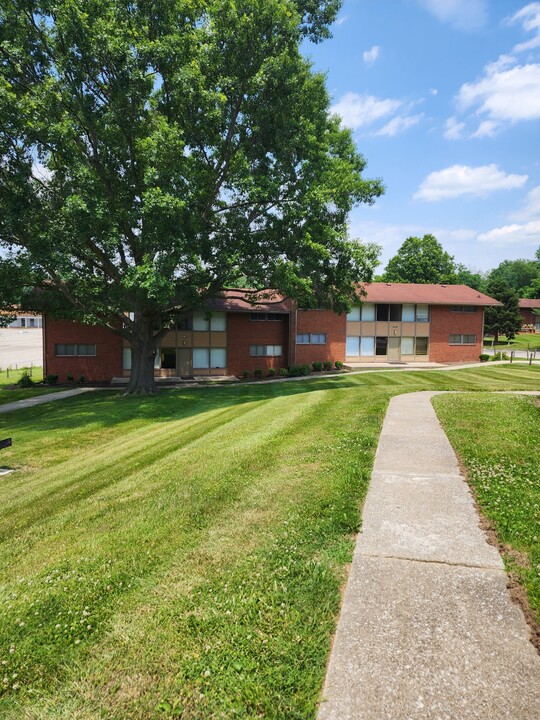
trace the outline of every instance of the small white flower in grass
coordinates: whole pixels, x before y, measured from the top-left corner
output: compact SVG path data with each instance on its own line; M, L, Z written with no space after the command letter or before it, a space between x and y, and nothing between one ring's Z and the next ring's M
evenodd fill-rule
M206 671L205 669L204 675L205 677L209 677L211 674L211 672L208 668Z
M79 645L81 641L79 640L81 639L76 639L75 642L76 646L78 643Z

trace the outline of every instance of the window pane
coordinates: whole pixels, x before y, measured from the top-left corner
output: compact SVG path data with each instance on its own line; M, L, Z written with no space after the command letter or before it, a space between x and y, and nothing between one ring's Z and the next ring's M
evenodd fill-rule
M361 320L367 322L375 320L375 307L374 303L363 303L361 309Z
M375 356L375 337L362 337L360 344L360 351L362 356Z
M415 304L403 304L402 309L402 322L415 322Z
M417 337L416 340L416 355L428 355L428 337Z
M187 317L177 321L176 325L176 329L182 331L188 331L192 329L192 319L191 317Z
M450 334L452 335L449 335L449 344L460 344L461 342L461 335L454 334Z
M359 356L360 352L360 338L356 336L347 336L346 341L346 356Z
M402 355L414 355L414 338L410 337L401 337L401 351Z
M209 348L193 348L193 369L209 369Z
M309 344L310 342L310 335L308 334L298 334L297 337L297 344Z
M360 321L360 308L356 307L357 308L352 308L350 312L347 315L347 320L349 321L353 321L355 322Z
M429 305L425 304L420 304L416 306L416 318L417 322L429 322Z
M77 346L74 344L57 344L55 347L55 354L58 356L75 356L77 353Z
M387 321L389 316L389 308L388 304L377 304L376 309L376 317L377 321Z
M205 312L203 311L199 310L193 313L193 330L198 331L209 331L209 322Z
M402 306L400 305L396 305L392 304L391 306L390 304L390 321L396 322L400 322L401 321L402 311Z
M264 313L256 313L254 312L250 314L250 319L253 321L265 321L266 319L266 314Z
M211 317L210 322L210 329L213 331L222 331L222 332L226 330L226 312L214 312Z
M258 356L263 355L265 350L265 346L261 345L250 345L250 356Z
M226 348L212 348L210 351L210 366L213 368L226 368Z
M377 337L376 340L376 355L386 355L387 353L387 344L388 338L386 337Z
M311 344L326 344L326 334L325 334L319 333L321 334L311 334L310 338L311 340Z
M464 344L475 344L476 342L476 336L474 335L464 335L463 337L464 339L463 340Z
M123 369L128 370L130 370L132 366L131 348L123 348Z
M77 354L80 356L96 356L96 344L79 344L77 347Z
M270 321L282 321L283 319L283 315L278 313L267 313L267 320Z
M282 355L282 346L280 345L273 345L271 346L267 346L266 351L267 349L267 355L277 357Z

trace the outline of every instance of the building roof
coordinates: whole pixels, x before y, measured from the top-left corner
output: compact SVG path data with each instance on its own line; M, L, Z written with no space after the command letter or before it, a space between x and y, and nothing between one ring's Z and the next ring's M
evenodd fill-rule
M534 309L539 308L540 310L540 299L520 299L519 302L519 307L525 309Z
M415 303L435 305L462 305L493 306L500 305L498 301L484 294L465 285L435 284L389 283L372 283L364 287L368 295L363 298L363 302L386 303Z
M268 291L264 292L265 297L260 299L257 303L250 302L250 298L253 298L253 291L241 289L236 290L227 290L222 293L222 297L209 301L208 306L210 310L230 312L257 312L290 313L290 305L282 295L276 292Z

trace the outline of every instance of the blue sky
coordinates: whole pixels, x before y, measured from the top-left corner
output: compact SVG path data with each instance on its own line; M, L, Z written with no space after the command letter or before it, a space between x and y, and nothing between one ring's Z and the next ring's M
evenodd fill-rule
M325 71L334 109L353 130L357 146L369 162L364 176L382 178L387 192L372 207L362 206L353 211L350 221L350 236L379 243L383 248L380 271L408 236L433 233L456 260L475 270L489 270L505 259L532 258L540 242L540 2L525 3L512 0L345 0L330 41L304 48L317 70Z

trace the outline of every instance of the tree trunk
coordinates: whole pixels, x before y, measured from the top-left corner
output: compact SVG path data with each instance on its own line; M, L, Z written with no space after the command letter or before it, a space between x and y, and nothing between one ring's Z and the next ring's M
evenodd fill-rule
M153 323L147 318L136 318L136 331L130 335L129 339L131 343L131 369L129 381L126 390L126 394L136 394L143 395L154 394L157 390L154 378L154 364L158 339L154 334L154 330Z

